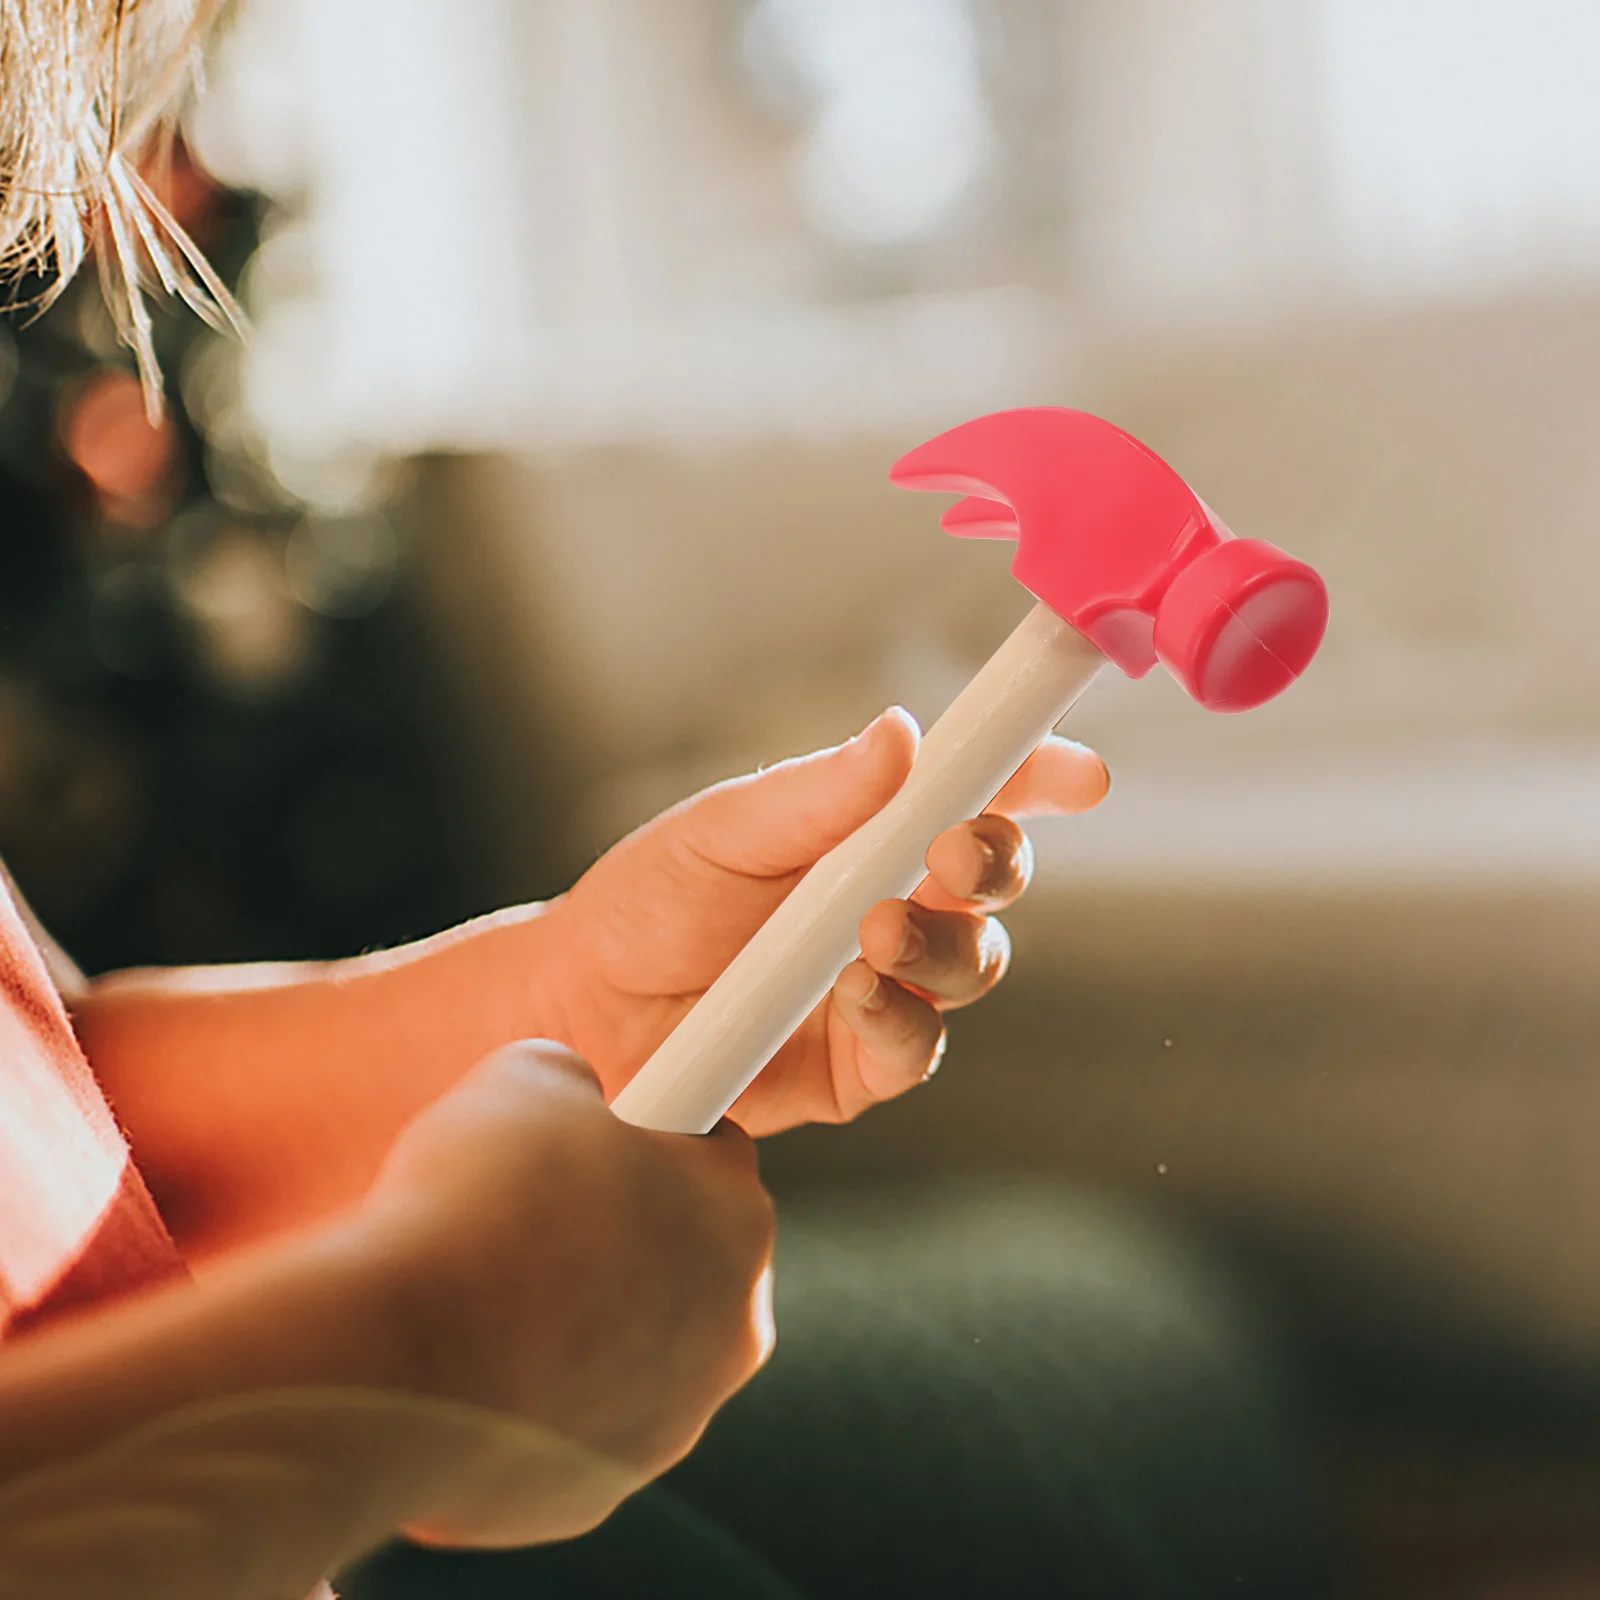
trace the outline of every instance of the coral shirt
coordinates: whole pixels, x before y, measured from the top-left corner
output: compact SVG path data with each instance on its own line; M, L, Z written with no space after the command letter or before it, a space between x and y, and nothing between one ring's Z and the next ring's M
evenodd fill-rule
M182 1270L176 1251L131 1160L129 1149L76 1041L61 1000L12 891L0 873L0 1337L60 1312Z

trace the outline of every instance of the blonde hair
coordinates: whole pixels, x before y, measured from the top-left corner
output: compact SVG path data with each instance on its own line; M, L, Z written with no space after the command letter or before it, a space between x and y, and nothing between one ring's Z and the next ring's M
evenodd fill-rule
M48 284L35 303L43 310L64 290L94 248L107 303L121 339L135 354L151 418L160 414L161 388L145 291L155 282L211 323L241 324L238 309L221 281L142 176L137 163L171 133L178 109L198 74L200 41L224 0L0 0L0 276L41 275Z

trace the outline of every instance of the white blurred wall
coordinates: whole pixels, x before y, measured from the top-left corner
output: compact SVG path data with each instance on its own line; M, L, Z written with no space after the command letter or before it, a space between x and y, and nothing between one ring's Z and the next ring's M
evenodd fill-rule
M1152 330L1233 324L1397 298L1425 302L1591 279L1600 263L1600 107L1586 80L1600 43L1600 12L1579 0L734 0L246 0L194 123L202 151L222 175L258 184L287 202L260 274L254 394L270 433L332 450L743 437L921 422L935 412L1062 380L1059 352L1111 324Z
M1600 813L1600 658L1591 597L1600 557L1591 514L1600 284L1600 111L1584 77L1600 43L1600 11L1575 0L794 0L256 0L225 49L196 133L214 166L282 195L285 209L250 285L259 331L243 382L271 459L305 495L342 492L341 461L438 448L500 451L470 555L503 576L508 633L538 635L525 660L558 703L590 792L579 826L601 839L702 778L845 732L890 696L931 715L1019 610L1000 551L942 540L931 508L882 484L892 455L936 427L999 405L1049 401L1101 408L1166 452L1239 532L1279 538L1329 573L1335 624L1319 666L1286 701L1246 720L1206 720L1162 682L1098 690L1079 723L1118 763L1117 804L1047 838L1046 855L1076 874L1341 877L1600 874L1589 818Z

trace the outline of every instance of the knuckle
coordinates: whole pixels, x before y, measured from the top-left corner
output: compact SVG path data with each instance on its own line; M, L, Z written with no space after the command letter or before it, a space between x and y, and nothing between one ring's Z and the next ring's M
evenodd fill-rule
M865 913L859 928L859 937L864 957L873 965L879 964L869 952L877 952L885 963L892 964L895 953L900 947L905 924L913 916L913 908L907 901L891 899L877 902Z
M758 1188L757 1226L758 1256L764 1271L769 1264L776 1238L777 1226L777 1208L772 1196L765 1188Z
M558 1041L540 1038L527 1038L504 1044L486 1058L486 1062L507 1070L534 1073L553 1071L597 1082L592 1067L577 1051Z
M513 1132L557 1118L580 1114L580 1106L599 1111L603 1102L598 1078L587 1062L564 1044L545 1040L523 1040L503 1046L484 1059L441 1104L471 1106L498 1131Z
M749 1193L744 1196L735 1216L731 1218L731 1248L735 1263L735 1271L748 1287L767 1269L776 1235L776 1207L770 1195L759 1183L752 1182Z

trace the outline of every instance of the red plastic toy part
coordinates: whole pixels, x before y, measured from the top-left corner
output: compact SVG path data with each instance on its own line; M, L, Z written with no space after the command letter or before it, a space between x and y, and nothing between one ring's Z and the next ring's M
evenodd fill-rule
M961 536L1017 539L1012 575L1131 677L1141 677L1160 659L1195 701L1217 711L1245 711L1279 694L1305 670L1324 636L1328 614L1327 588L1315 570L1264 541L1235 538L1173 470L1133 437L1099 418L1062 408L1031 408L987 415L946 432L906 455L891 469L891 480L911 489L953 491L965 495L942 519L947 531Z

